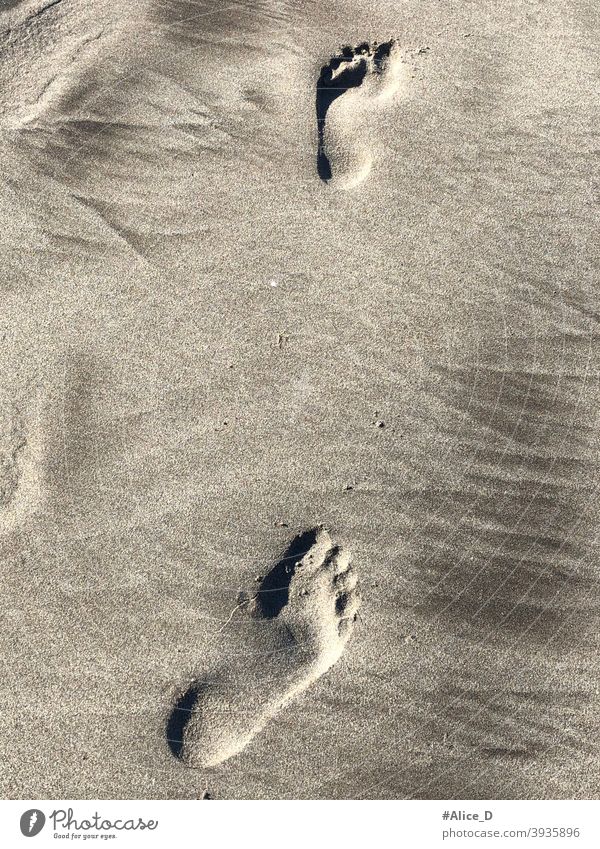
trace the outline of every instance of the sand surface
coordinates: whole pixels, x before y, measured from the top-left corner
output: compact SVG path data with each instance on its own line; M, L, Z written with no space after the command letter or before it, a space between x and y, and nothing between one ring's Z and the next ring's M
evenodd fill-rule
M0 546L2 557L0 795L10 798L275 798L595 798L600 783L598 646L600 375L598 260L598 14L592 0L401 0L205 0L0 0L0 123L2 154L0 201ZM191 716L174 744L167 739L180 700ZM276 582L286 552L305 534L283 588ZM285 594L284 604L260 607L268 589ZM345 89L330 97L337 76Z

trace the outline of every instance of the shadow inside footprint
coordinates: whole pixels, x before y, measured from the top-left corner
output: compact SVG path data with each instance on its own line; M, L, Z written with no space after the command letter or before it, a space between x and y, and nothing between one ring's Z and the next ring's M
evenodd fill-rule
M289 587L298 561L302 559L315 543L318 535L318 529L313 529L296 536L288 547L281 558L262 580L253 600L252 615L258 618L276 618L289 601Z
M200 699L202 687L192 686L178 699L170 714L166 729L166 736L169 747L173 755L179 759L182 757L184 736L185 729L193 711L196 707Z
M373 52L366 42L355 48L344 47L340 55L335 57L322 68L317 84L316 97L316 106L318 137L317 168L319 177L326 182L332 179L331 165L325 150L324 138L327 112L334 101L350 89L360 87L369 69L368 59L372 59L375 69L380 72L384 61L390 54L393 43L391 40L376 47ZM340 71L342 65L346 66Z

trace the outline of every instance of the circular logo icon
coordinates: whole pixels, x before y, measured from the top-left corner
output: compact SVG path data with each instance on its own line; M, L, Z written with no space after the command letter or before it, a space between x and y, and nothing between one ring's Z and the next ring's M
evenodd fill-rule
M30 809L23 813L20 820L20 828L23 835L30 837L35 836L40 833L44 826L46 818L42 811L38 809Z

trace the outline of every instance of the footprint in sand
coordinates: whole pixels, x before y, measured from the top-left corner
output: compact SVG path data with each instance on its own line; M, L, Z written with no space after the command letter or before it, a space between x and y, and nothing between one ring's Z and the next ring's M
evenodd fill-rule
M288 702L307 688L330 668L340 657L353 629L359 605L357 581L346 552L333 543L327 530L315 529L297 537L274 568L262 579L257 593L243 603L246 614L255 619L255 642L243 655L196 682L178 698L167 723L167 740L172 753L187 765L194 767L213 767L239 753Z
M337 188L350 189L362 183L370 173L372 165L372 155L368 141L369 114L373 108L390 98L399 88L403 78L404 67L397 43L394 40L371 47L367 42L353 48L347 46L322 69L317 83L316 102L318 137L317 170L321 179Z

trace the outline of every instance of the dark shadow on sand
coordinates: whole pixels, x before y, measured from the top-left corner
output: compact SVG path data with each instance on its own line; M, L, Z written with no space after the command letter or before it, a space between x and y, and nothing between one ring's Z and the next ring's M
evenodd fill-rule
M186 726L189 721L192 712L195 708L200 698L202 688L195 685L187 690L178 700L172 711L167 723L166 732L167 742L173 755L181 760L182 755L184 734Z
M289 599L289 586L298 563L317 541L318 529L311 529L295 537L281 558L262 580L254 598L255 616L271 619L276 617L287 604Z

